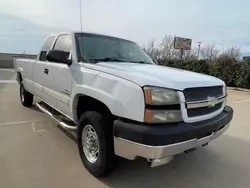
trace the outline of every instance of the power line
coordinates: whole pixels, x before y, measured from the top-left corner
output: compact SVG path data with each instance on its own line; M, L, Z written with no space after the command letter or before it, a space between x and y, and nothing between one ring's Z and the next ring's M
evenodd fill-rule
M232 39L218 40L204 41L201 42L205 43L215 43L230 42L236 41L249 40L250 42L250 36L248 37L236 38Z

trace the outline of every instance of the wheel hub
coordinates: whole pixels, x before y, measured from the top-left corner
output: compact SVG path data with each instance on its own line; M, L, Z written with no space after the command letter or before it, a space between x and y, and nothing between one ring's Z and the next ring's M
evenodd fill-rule
M89 162L94 163L96 162L99 156L99 142L98 137L94 129L91 125L86 125L83 130L82 133L82 145L84 153Z

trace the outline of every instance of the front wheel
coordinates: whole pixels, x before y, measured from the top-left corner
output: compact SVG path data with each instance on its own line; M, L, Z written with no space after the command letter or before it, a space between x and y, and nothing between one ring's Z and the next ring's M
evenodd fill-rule
M22 83L20 85L20 98L21 102L23 105L23 106L27 107L32 106L33 102L33 94L29 93L31 92L26 91Z
M78 148L81 159L84 165L90 173L97 177L105 175L112 170L116 163L116 158L114 154L114 150L112 125L112 121L107 118L103 115L99 113L95 112L85 112L80 119L78 133Z

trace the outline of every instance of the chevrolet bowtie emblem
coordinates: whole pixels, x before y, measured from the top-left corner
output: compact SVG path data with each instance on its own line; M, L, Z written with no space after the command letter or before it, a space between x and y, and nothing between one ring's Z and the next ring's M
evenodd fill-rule
M214 107L216 104L216 98L214 97L209 97L207 98L208 102L208 107Z

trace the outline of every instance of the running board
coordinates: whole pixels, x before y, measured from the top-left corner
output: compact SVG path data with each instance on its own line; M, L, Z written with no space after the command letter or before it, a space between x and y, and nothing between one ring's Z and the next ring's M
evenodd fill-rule
M36 103L36 105L39 109L45 113L50 116L50 118L56 122L60 126L66 130L71 131L75 131L77 130L77 126L74 123L54 109L45 103L43 102L39 102L41 103Z

